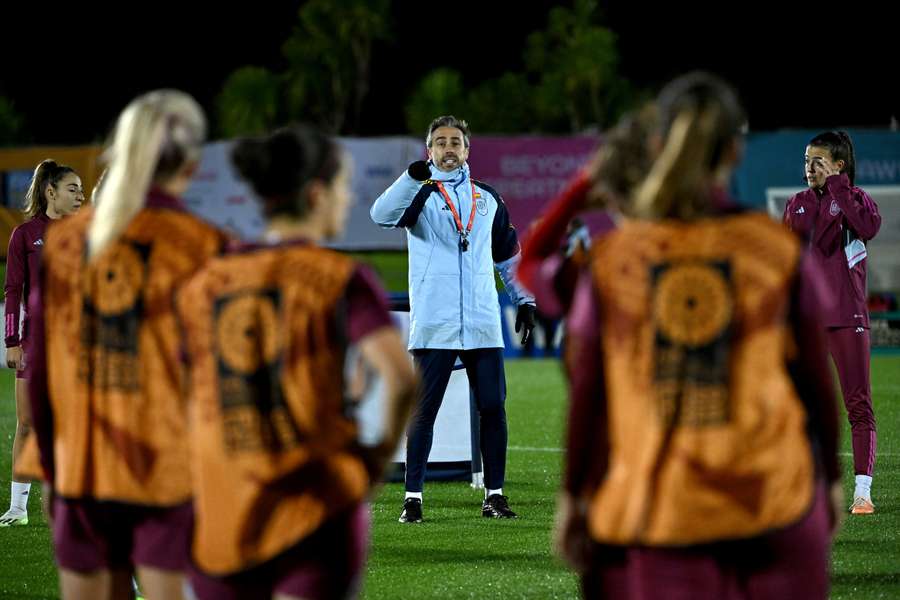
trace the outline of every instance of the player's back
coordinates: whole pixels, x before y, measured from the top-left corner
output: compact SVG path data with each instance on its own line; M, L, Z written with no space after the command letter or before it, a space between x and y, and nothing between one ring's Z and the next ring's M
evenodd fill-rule
M174 200L151 192L147 206L136 215L122 235L89 264L85 259L87 234L93 214L89 208L49 229L45 246L42 297L46 338L47 385L54 418L56 490L67 498L87 497L146 505L174 505L188 500L190 495L178 338L173 299L176 289L225 243L221 232L174 205Z
M606 398L609 417L610 460L608 475L594 497L590 529L597 540L618 544L685 545L720 539L748 537L798 520L810 506L814 468L806 431L806 414L785 368L794 344L786 318L802 248L794 236L765 215L745 213L689 221L625 222L619 230L598 241L592 253L591 269L598 298Z
M344 403L344 365L346 346L344 303L347 286L357 267L351 258L302 242L269 247L250 247L212 261L185 288L178 299L180 315L185 327L190 376L189 390L192 456L195 490L196 524L194 559L205 572L230 573L267 559L296 543L338 512L360 502L369 487L368 475L356 449L356 427Z

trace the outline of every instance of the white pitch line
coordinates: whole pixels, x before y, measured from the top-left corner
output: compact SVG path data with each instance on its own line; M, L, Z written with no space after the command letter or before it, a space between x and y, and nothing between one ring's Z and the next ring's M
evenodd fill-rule
M531 452L560 453L564 452L564 449L552 447L540 447L518 446L509 446L508 449L510 451ZM895 457L900 456L900 453L888 452L876 452L876 457ZM840 452L838 456L845 457L851 457L853 456L851 452Z
M890 452L881 452L876 450L876 459L882 457L895 457L900 456L900 453ZM837 454L842 457L851 457L853 456L852 452L841 452Z
M508 450L516 451L529 452L539 452L556 453L560 453L565 450L561 448L545 447L537 447L515 446L508 446Z

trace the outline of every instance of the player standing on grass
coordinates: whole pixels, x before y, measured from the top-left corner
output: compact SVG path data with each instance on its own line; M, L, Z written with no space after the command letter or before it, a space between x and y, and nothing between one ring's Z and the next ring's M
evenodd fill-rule
M307 126L293 126L259 139L238 140L231 156L237 170L259 195L269 222L265 243L244 245L209 263L182 291L177 304L186 335L189 364L189 403L196 518L192 557L198 568L190 579L199 599L294 598L313 600L354 596L364 566L369 515L365 500L402 434L413 402L414 372L388 312L385 296L373 274L347 256L319 247L318 242L342 233L350 197L350 161L334 140ZM385 434L376 447L361 447L346 382L348 351L354 349L385 381Z
M876 428L870 384L870 348L869 315L867 305L867 242L876 236L881 224L881 217L876 204L867 193L855 185L855 155L853 145L848 133L829 131L815 136L806 147L805 160L806 180L810 188L791 197L784 210L784 222L808 242L810 255L823 269L828 285L830 302L822 307L828 349L835 363L851 428L855 478L854 500L850 508L851 514L871 514L876 510L870 496L876 453Z
M38 267L46 229L51 222L76 212L84 201L84 193L80 177L72 168L48 159L41 162L36 168L26 195L25 214L27 221L13 230L8 246L5 291L5 335L7 366L16 370L15 391L17 425L13 445L13 464L18 457L31 428L30 409L28 405L26 373L30 323L27 308L29 292L37 282ZM27 504L31 486L30 482L21 481L14 475L12 479L10 508L0 519L0 527L28 524ZM19 328L20 308L24 304L26 308L21 336Z
M834 400L817 313L819 276L797 239L765 215L743 212L724 192L741 153L744 116L732 88L710 75L694 72L667 85L658 101L662 147L633 204L636 218L594 243L587 272L578 281L570 317L566 361L571 397L564 485L559 514L560 545L566 558L580 573L586 598L819 599L827 598L830 531L841 504Z
M139 96L120 114L107 156L109 167L95 206L49 229L46 240L39 288L30 301L34 309L34 338L29 390L46 489L53 492L52 529L63 599L133 598L131 576L135 567L147 599L181 599L190 531L191 493L178 331L174 310L174 290L224 245L223 234L186 212L180 199L199 163L207 123L201 109L188 94L165 89Z

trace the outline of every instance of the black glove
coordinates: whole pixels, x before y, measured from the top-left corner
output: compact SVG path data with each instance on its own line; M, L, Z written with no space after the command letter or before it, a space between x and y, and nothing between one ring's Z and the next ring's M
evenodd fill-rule
M424 181L431 178L431 171L427 161L422 160L411 163L408 169L408 174L414 179L418 181Z
M532 304L522 304L518 306L515 327L515 332L517 333L524 328L524 330L521 341L521 345L525 345L535 326L535 317L536 307Z

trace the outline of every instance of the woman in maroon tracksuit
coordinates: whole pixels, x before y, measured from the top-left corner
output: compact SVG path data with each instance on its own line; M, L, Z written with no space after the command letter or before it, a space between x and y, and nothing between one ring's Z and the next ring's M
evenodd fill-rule
M791 197L785 208L784 222L809 243L811 256L823 268L832 300L823 308L822 321L826 328L828 349L836 365L852 432L855 479L854 501L849 510L854 514L872 514L874 509L870 494L876 451L876 431L870 384L870 347L869 318L866 301L866 243L877 234L882 221L877 206L867 193L855 185L855 159L853 145L848 133L829 131L815 136L806 147L805 160L806 178L810 188Z
M25 381L28 317L26 312L21 337L19 329L20 306L27 305L28 293L34 283L46 228L51 221L75 212L85 200L81 180L74 169L48 159L41 162L35 170L26 198L25 215L27 220L12 231L8 247L5 289L5 338L7 367L16 369L15 389L17 424L13 447L13 462L19 454L30 428L30 421ZM18 481L13 476L10 508L0 519L0 527L28 524L27 503L30 490L30 482Z

